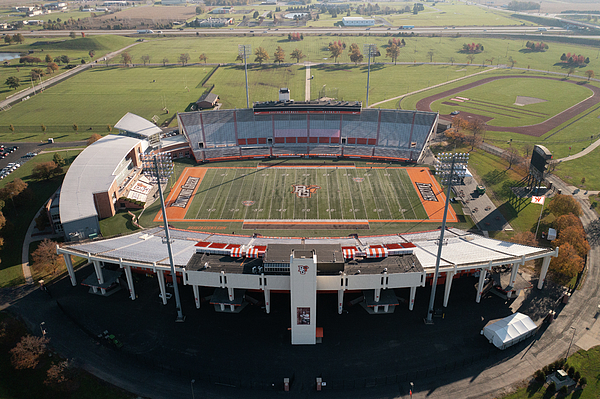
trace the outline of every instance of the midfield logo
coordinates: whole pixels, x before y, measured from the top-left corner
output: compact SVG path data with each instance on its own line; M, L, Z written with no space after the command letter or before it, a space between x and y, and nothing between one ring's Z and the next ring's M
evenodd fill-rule
M292 193L297 195L297 197L302 198L309 198L313 195L312 194L316 192L316 190L321 188L320 186L312 185L306 186L308 185L292 185L293 189Z
M359 183L364 181L364 178L358 177L353 177L353 179L354 181Z
M298 270L301 275L305 275L309 267L310 266L304 265L299 265L298 268Z
M254 205L255 202L253 201L242 201L242 203L243 205L248 207Z

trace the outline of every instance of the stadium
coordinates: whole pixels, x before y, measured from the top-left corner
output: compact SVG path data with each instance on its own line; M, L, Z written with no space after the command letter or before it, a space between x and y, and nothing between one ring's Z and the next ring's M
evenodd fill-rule
M112 295L124 285L131 300L137 299L134 273L156 276L163 305L169 299L166 283L175 282L191 287L197 309L206 296L216 312L239 313L249 304L264 303L265 312L270 313L272 292L290 294L291 344L316 344L324 333L317 325L317 294L337 295L337 312L341 315L348 298L364 307L369 314L391 313L403 303L412 311L417 289L432 284L441 232L438 226L446 197L428 167L400 167L397 162L416 164L422 161L430 140L437 127L438 113L412 111L363 109L357 102L294 102L284 98L277 102L255 103L252 109L178 113L179 133L171 138L153 129L144 119L128 113L116 126L121 134L105 137L84 150L69 170L63 186L73 187L90 173L89 165L104 164L104 184L110 192L78 192L75 201L61 196L60 216L69 215L68 224L77 225L76 234L65 232L68 243L56 248L64 257L73 287L81 283L100 296ZM241 223L242 234L221 234L172 228L168 237L163 229L155 227L112 238L92 236L98 218L134 204L150 203L158 188L143 178L140 155L165 152L175 159L189 153L199 163L253 159L299 158L285 166L257 164L254 168L231 166L185 168L166 200L168 221L235 221ZM442 246L438 284L444 284L444 306L447 306L454 278L477 275L475 302L493 287L508 298L531 286L519 275L519 266L530 260L543 259L538 288L542 288L551 258L558 252L485 238L470 232L448 228ZM426 231L404 234L372 235L359 233L373 223L401 223L409 221L434 222ZM346 237L306 237L303 228L320 229L346 228L356 232ZM71 256L83 257L94 266L94 273L77 282ZM260 233L283 226L294 230L292 237L271 237ZM390 162L357 168L352 159ZM307 158L330 158L336 162L322 165L305 162ZM76 220L78 206L85 206L84 218ZM111 211L98 205L102 197ZM96 220L92 214L90 204L96 206ZM162 222L162 214L157 214L154 222ZM171 273L171 256L177 278ZM62 201L68 201L68 210L63 210ZM167 253L166 242L171 244L172 252ZM449 220L457 217L450 211Z

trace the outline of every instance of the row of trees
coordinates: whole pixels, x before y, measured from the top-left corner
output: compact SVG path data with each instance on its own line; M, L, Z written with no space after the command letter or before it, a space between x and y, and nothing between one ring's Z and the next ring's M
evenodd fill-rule
M540 8L540 3L534 2L511 1L508 5L507 9L515 11L534 10L539 10Z
M291 41L302 41L304 38L303 34L298 32L294 33L289 33L288 36L288 40Z
M13 43L17 43L20 44L24 42L24 38L22 34L20 33L18 33L11 36L10 34L6 34L4 37L4 43L9 45Z
M486 129L485 123L479 119L475 118L471 118L467 120L457 116L453 118L451 128L446 130L445 133L446 137L454 144L465 144L470 145L472 150L481 142Z

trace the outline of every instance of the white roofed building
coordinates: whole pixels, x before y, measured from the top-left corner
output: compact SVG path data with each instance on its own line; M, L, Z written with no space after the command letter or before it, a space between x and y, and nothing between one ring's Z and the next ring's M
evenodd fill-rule
M145 140L152 146L160 142L160 134L162 133L162 129L157 126L153 123L137 115L128 112L113 126L119 130L119 134Z
M77 240L97 236L100 232L98 220L112 216L116 213L115 204L131 184L135 182L141 172L140 154L144 153L148 146L148 142L135 138L117 135L108 135L89 146L78 156L70 167L66 175L61 188L59 207L60 211L60 221L67 240Z
M372 26L376 23L374 19L366 19L362 17L343 17L342 20L342 24L345 26Z

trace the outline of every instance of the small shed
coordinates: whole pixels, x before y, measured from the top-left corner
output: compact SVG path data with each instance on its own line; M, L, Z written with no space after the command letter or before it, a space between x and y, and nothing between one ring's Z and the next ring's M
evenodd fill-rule
M505 349L522 341L535 334L538 327L527 315L518 312L498 321L491 322L482 329L482 334L493 344L500 349Z
M206 109L213 108L217 103L219 99L219 96L215 94L211 93L206 93L201 96L196 102L197 108L200 109Z

